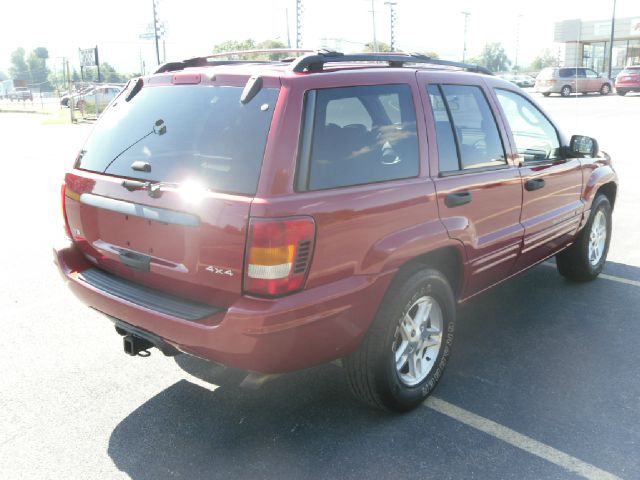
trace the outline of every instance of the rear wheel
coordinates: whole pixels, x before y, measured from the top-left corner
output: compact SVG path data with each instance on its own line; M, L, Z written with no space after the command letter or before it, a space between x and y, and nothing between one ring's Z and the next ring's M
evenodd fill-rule
M561 275L571 280L580 281L587 281L595 279L601 272L607 257L610 241L612 223L611 218L611 205L606 195L598 194L593 202L588 222L573 244L568 248L556 255L557 268Z
M601 86L600 93L602 95L608 95L611 91L611 86L608 84L604 84Z
M617 95L623 96L626 95L627 91L618 89L616 91Z
M550 94L550 92L544 92L542 94L544 97L548 97Z
M568 85L564 85L566 86L563 86L560 92L561 96L563 97L567 97L571 95L572 91L571 87Z
M386 295L370 328L358 349L343 361L348 383L355 396L373 407L397 411L407 411L419 405L429 395L442 375L451 351L455 322L455 304L453 292L446 278L438 271L425 268L405 274L395 280Z

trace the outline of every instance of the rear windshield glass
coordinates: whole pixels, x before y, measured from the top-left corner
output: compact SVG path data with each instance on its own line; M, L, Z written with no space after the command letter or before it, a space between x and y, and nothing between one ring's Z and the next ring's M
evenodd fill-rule
M551 78L553 77L555 72L556 72L556 69L552 68L544 68L546 69L542 69L538 75L539 78Z
M620 73L625 74L636 74L640 73L640 66L634 66L630 67L625 67L623 71Z
M247 105L240 102L242 87L178 85L145 87L129 101L125 101L126 92L104 113L80 155L76 167L81 169L134 179L175 183L195 181L214 191L246 194L255 194L263 158L265 145L279 89L263 88Z

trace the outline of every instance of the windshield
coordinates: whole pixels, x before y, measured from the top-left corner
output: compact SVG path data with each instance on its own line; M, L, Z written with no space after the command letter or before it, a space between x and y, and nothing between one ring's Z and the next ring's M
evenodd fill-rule
M278 93L278 89L264 88L247 105L240 102L242 87L212 86L171 86L145 87L127 103L124 94L105 112L78 158L76 168L140 180L176 183L195 181L212 190L232 193L255 194L274 106ZM141 171L139 164L146 164ZM136 162L137 169L131 167Z

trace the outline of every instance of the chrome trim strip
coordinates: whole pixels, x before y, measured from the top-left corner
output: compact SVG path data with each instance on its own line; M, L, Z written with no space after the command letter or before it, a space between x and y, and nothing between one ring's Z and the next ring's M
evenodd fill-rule
M197 216L190 214L178 212L171 210L118 200L102 196L86 193L80 195L80 203L102 209L155 221L162 223L196 227L200 226L200 220Z

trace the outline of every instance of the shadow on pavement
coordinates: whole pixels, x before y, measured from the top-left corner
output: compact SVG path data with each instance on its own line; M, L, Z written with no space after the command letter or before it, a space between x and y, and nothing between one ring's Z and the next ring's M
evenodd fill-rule
M186 372L219 386L214 392L183 379L153 397L121 421L110 437L108 452L118 468L137 480L164 478L395 478L572 478L562 469L423 407L402 416L367 409L352 398L339 367L326 365L278 377L255 391L237 387L244 374L185 356L175 359ZM612 472L640 468L640 431L636 414L625 407L629 398L640 398L638 381L620 390L620 384L636 374L640 357L635 339L640 338L640 322L636 322L640 298L624 302L637 288L601 279L584 285L567 282L548 266L540 266L476 299L460 310L454 356L434 395ZM622 272L640 279L640 268L608 264L606 271ZM592 432L598 432L599 441L594 443Z

